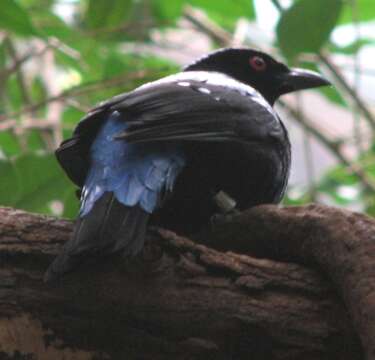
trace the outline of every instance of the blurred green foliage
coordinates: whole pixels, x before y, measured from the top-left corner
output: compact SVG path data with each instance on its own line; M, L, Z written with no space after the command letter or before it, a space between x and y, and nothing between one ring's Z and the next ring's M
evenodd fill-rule
M304 52L317 53L328 40L331 32L337 23L343 4L342 0L313 0L300 0L284 12L278 24L277 29L278 44L285 56L291 59Z
M58 141L69 136L73 128L88 108L97 102L141 84L177 71L179 67L170 60L148 55L140 55L138 51L124 50L124 44L152 44L151 30L177 28L186 4L202 10L212 21L229 33L234 33L240 17L250 24L257 20L256 4L251 0L81 0L2 0L0 15L0 204L38 212L59 214L68 217L74 217L78 208L74 187L62 172L52 153ZM353 22L353 2L340 0L296 0L281 15L275 33L274 46L280 48L282 55L292 63L303 53L316 54L323 50L350 56L363 47L373 43L373 39L361 38L342 48L329 39L334 28ZM374 195L365 190L360 179L351 173L347 166L340 165L325 176L314 190L330 197L335 204L346 205L360 200L371 214L375 212L372 199ZM356 0L355 5L359 10L356 16L358 22L375 20L374 0ZM359 164L364 164L368 176L375 179L374 151L370 149L357 160ZM341 95L332 89L325 89L320 92L330 100L343 107L347 106ZM57 98L64 104L59 118L50 124L50 107ZM309 200L309 193L303 190L298 196L287 197L286 202L299 204ZM39 58L53 51L52 69L45 69ZM343 185L355 189L348 198L342 190ZM59 85L57 94L51 85L51 75ZM69 16L62 16L62 7L69 7ZM262 0L276 5L280 5L278 1ZM313 61L305 66L316 67ZM29 126L33 122L39 126Z

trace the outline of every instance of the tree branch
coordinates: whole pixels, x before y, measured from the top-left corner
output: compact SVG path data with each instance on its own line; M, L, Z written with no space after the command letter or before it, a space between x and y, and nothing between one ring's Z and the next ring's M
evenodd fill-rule
M374 294L372 277L375 271L371 265L375 255L374 240L375 222L365 216L321 206L281 209L275 206L260 206L237 216L196 238L208 245L215 245L216 250L161 229L148 235L146 250L138 258L126 262L120 258L94 260L52 287L42 283L45 268L71 234L72 224L68 221L30 214L16 210L0 208L0 256L2 260L0 271L0 322L6 331L0 333L0 348L8 355L16 350L21 354L32 354L37 358L71 358L72 353L77 354L75 359L99 358L104 359L132 358L153 359L246 359L364 360L354 328L361 337L367 360L372 360L375 306L371 300ZM290 261L316 266L316 271ZM263 259L241 253L257 254ZM10 341L7 332L13 334Z

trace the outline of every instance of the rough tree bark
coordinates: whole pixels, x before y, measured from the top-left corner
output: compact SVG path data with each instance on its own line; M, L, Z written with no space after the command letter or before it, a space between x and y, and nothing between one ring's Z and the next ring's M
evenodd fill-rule
M0 207L0 359L222 359L263 359L346 360L375 360L375 221L363 215L311 204L305 207L279 208L275 206L261 206L236 216L212 230L196 237L195 242L163 229L150 231L146 248L142 255L130 261L114 257L88 264L53 286L42 283L43 272L72 232L71 222Z

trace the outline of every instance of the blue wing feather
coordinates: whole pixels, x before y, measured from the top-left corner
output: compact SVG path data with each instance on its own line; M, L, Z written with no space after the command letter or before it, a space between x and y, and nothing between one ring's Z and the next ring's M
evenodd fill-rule
M181 148L173 143L166 143L128 144L124 141L113 139L115 135L127 129L127 124L119 118L121 114L114 112L103 125L90 149L91 161L90 169L86 178L82 193L80 216L86 215L92 208L95 202L106 192L113 192L118 201L127 206L132 206L139 204L145 212L152 213L160 204L161 194L167 191L172 191L175 182L185 163L185 157Z

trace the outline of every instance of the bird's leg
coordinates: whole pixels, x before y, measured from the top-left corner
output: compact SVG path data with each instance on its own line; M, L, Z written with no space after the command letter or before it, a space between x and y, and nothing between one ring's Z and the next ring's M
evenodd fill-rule
M214 226L230 221L233 215L240 213L236 208L236 201L224 191L220 191L213 196L213 200L217 207L219 212L213 215L210 220L211 226Z

